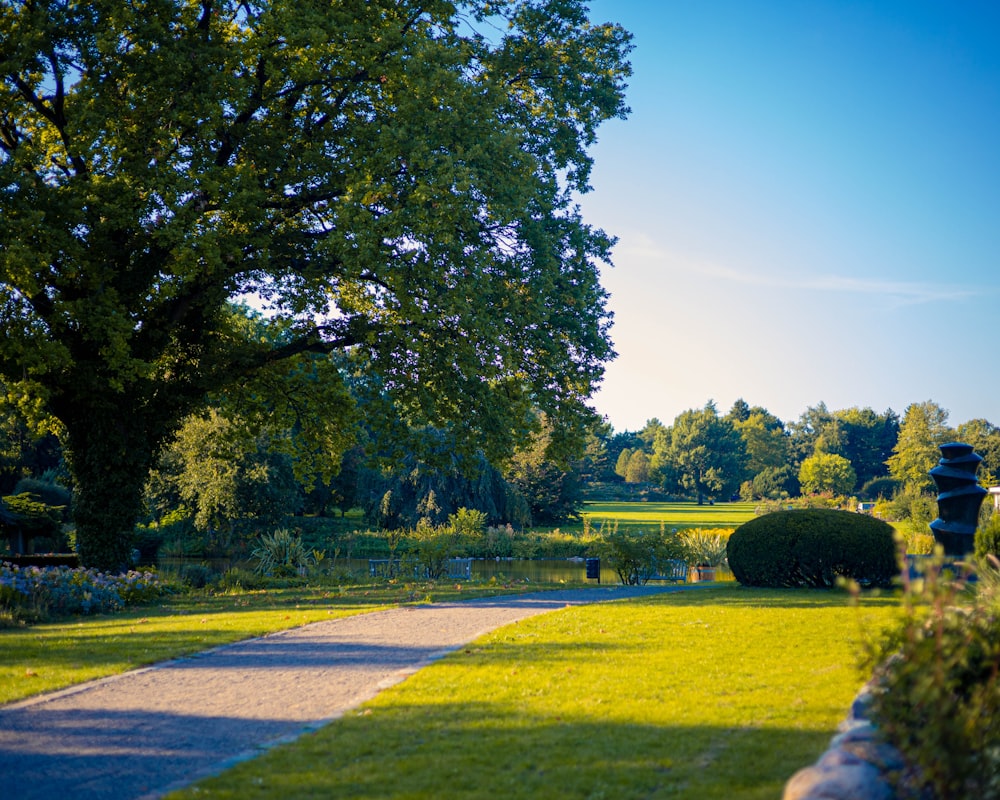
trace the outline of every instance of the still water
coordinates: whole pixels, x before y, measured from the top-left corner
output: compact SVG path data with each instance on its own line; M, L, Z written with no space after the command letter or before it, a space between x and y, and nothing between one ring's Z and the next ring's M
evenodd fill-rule
M471 580L486 582L494 578L498 581L517 581L533 583L550 583L586 581L586 563L583 558L573 559L471 559ZM172 572L179 572L185 564L205 564L220 574L232 565L226 560L211 562L190 558L170 558L160 557L159 562L160 569ZM362 579L369 575L370 559L337 559L334 566L347 569L355 576ZM605 563L601 564L601 583L614 584L619 582L617 574ZM733 580L730 572L725 567L717 569L716 580L723 581ZM241 565L250 570L250 565Z
M586 563L583 558L577 559L471 559L471 578L477 581L488 581L492 578L502 581L526 581L532 583L586 581ZM370 562L366 559L351 559L337 562L341 564L348 564L351 571L360 575L368 575ZM601 565L601 583L619 583L618 575L606 564ZM716 580L721 581L732 580L732 576L725 567L717 569Z

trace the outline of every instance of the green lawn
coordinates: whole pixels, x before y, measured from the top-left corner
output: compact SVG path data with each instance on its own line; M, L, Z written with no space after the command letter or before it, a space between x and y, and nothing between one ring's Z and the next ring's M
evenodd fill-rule
M0 703L5 703L228 643L314 622L409 603L520 592L525 588L469 584L398 583L347 587L301 587L217 595L203 594L178 595L153 606L135 608L120 613L90 617L76 617L28 627L0 628ZM532 585L532 590L547 587Z
M856 641L862 629L881 625L897 602L872 596L853 609L844 595L835 592L750 590L739 587L720 587L626 602L569 608L503 628L420 672L335 723L170 797L179 798L273 798L283 800L312 797L397 798L694 798L779 798L785 780L823 752L863 679L855 667Z
M692 502L589 502L584 505L583 514L594 528L599 528L602 522L617 522L619 526L657 528L661 523L668 527L734 528L754 517L755 503L725 503L698 505Z

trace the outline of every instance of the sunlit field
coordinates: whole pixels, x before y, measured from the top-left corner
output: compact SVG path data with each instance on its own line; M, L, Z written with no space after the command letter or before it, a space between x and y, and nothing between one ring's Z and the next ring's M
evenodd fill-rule
M756 504L743 502L708 504L699 505L693 502L589 502L584 505L583 515L588 521L591 528L599 528L602 523L617 524L621 527L658 527L662 524L668 528L702 527L709 528L723 528L736 527L753 518Z

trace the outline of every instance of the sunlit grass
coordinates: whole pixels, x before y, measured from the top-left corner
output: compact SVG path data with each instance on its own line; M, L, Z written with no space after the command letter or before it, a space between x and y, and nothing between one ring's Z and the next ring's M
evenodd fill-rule
M713 505L699 505L693 502L589 502L584 505L583 516L589 520L591 527L599 527L603 521L631 527L638 526L657 528L662 524L668 528L677 527L704 527L708 528L735 527L753 518L756 505L752 503L721 503Z
M855 610L844 595L829 592L749 590L732 586L626 602L569 608L503 628L426 669L325 729L173 796L179 798L267 798L344 797L367 798L592 798L687 797L710 798L772 798L780 796L783 783L824 749L862 681L855 658L861 626L882 625L896 602L869 597Z
M110 615L74 618L34 626L0 629L0 704L237 641L311 623L402 604L526 591L525 587L423 582L342 587L287 588L216 595L203 594L179 595L156 604ZM532 590L545 587L533 584Z

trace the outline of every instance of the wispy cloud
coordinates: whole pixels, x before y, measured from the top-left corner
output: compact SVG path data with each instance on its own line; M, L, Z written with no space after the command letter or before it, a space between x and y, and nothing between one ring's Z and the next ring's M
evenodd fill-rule
M825 274L791 274L754 272L682 256L660 247L647 237L619 247L618 255L656 262L659 266L730 283L793 291L835 292L878 296L897 306L961 301L983 293L981 288L945 283L915 282Z

